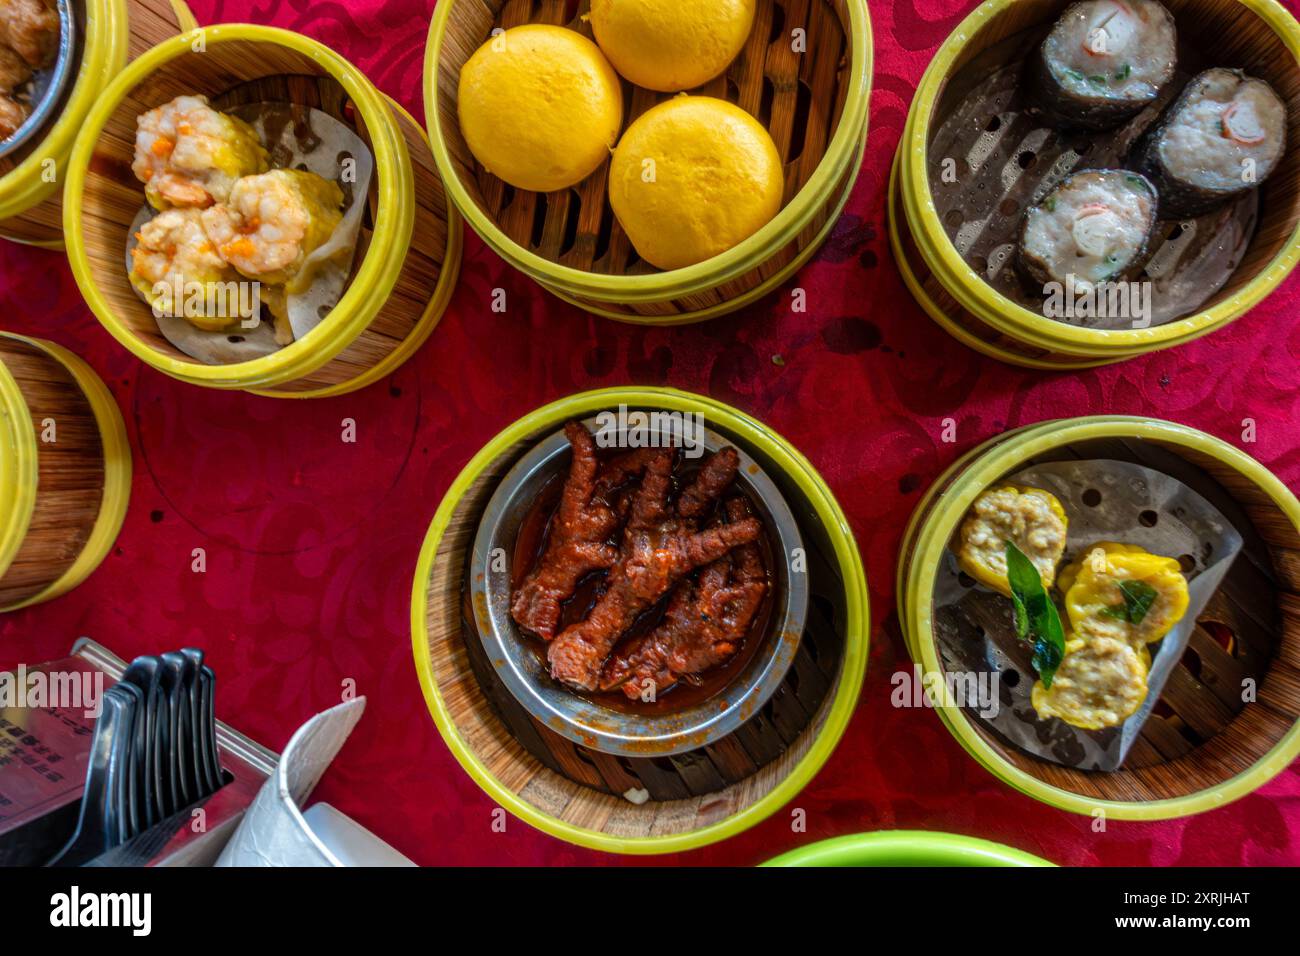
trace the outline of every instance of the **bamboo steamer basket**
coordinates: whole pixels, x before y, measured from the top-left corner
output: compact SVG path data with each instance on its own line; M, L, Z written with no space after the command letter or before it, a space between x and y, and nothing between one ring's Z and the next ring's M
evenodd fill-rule
M578 4L578 18L565 0L444 0L435 8L425 66L426 119L434 154L452 200L482 239L501 256L556 295L593 313L626 322L657 325L687 324L729 313L770 293L796 273L824 242L848 199L859 170L866 137L872 58L870 17L864 0L758 0L755 26L746 47L725 75L693 92L735 101L767 125L786 165L785 206L767 226L731 250L695 266L662 272L639 260L609 207L607 192L608 163L572 189L544 195L513 189L480 168L464 142L457 118L457 88L461 66L495 29L530 22L566 24L590 37L585 2ZM666 97L637 87L624 86L629 122ZM807 53L797 55L791 50L790 30L807 29Z
M422 129L401 107L382 95L358 69L322 44L293 32L250 24L230 24L203 28L201 51L190 35L164 41L135 60L108 86L88 117L70 159L63 218L71 266L86 301L108 331L139 359L167 374L193 384L280 397L307 398L342 394L364 387L392 373L423 344L445 311L459 273L462 245L461 218L448 205ZM130 171L137 116L185 93L205 93L216 102L290 101L320 109L352 122L375 155L375 171L355 266L345 295L314 330L271 355L228 365L205 365L179 351L162 336L151 311L130 286L123 262L130 225L143 203L143 188Z
M905 535L898 579L900 616L907 649L927 680L944 678L933 627L933 596L938 568L951 539L975 498L984 490L1035 461L1074 457L1130 460L1176 476L1213 503L1241 529L1248 545L1199 619L1182 662L1174 670L1122 769L1114 772L1086 772L1040 760L1006 743L954 704L935 705L943 722L972 756L1001 780L1042 802L1073 812L1129 820L1163 820L1210 810L1254 791L1285 769L1300 752L1300 501L1260 463L1217 438L1176 423L1118 416L1056 420L1010 432L965 455L938 480L920 504ZM1243 704L1242 681L1255 680L1257 699Z
M108 554L125 517L131 485L131 452L122 417L107 387L83 361L54 343L0 331L0 611L10 611L60 596L88 577Z
M1015 867L1050 867L1054 864L1020 850L981 839L954 834L925 831L879 831L838 837L796 849L764 863L764 867Z
M74 5L82 37L78 75L56 120L45 135L14 155L0 159L0 237L49 249L63 249L62 187L75 138L105 86L133 59L159 41L196 28L198 23L183 0L88 0Z
M650 854L690 850L740 833L778 810L813 778L835 747L853 712L865 673L869 632L868 593L861 559L845 517L828 488L805 458L766 426L715 400L671 389L626 387L587 392L566 398L528 414L494 437L455 479L438 508L421 551L412 592L412 641L417 672L427 703L443 739L463 768L497 804L536 828L571 843L612 852ZM738 731L709 748L670 758L614 758L568 743L544 726L521 719L508 694L492 687L492 664L479 658L477 633L465 624L476 612L465 604L464 570L481 515L498 481L527 449L571 420L620 407L702 413L709 427L744 447L781 489L801 525L814 582L812 602L803 640L786 685ZM650 790L652 797L638 806L621 794L636 787ZM653 793L677 790L682 796L662 800ZM757 756L774 740L779 744L761 759ZM833 630L839 643L825 639Z
M930 138L942 119L941 108L948 83L973 59L1017 32L1049 26L1066 6L1055 0L986 0L967 17L940 48L919 85L899 147L889 194L890 240L905 281L923 309L948 332L971 348L1010 364L1043 369L1074 369L1110 364L1194 340L1239 319L1277 287L1300 260L1300 50L1300 24L1274 0L1167 0L1165 4L1177 18L1180 35L1201 49L1213 50L1213 62L1240 67L1269 81L1289 105L1288 150L1279 168L1261 188L1258 226L1242 260L1228 282L1195 313L1167 324L1141 329L1104 330L1071 326L1042 316L996 291L962 258L945 231L930 188Z

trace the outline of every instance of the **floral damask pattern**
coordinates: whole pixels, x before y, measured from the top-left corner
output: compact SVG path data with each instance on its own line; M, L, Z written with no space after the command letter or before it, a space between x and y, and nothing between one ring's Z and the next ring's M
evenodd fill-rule
M219 678L218 715L277 749L303 719L337 701L346 679L369 697L368 712L317 793L422 863L600 863L612 858L570 847L511 819L504 835L491 830L493 804L460 769L439 739L418 689L410 652L409 595L414 564L429 519L455 474L493 433L532 408L575 391L624 383L661 384L712 394L755 415L794 441L823 473L851 520L867 564L874 613L870 666L859 709L843 741L821 774L787 809L737 839L663 862L751 864L798 845L850 831L923 827L980 835L1068 864L1300 864L1300 769L1292 767L1259 793L1210 814L1160 824L1109 823L1106 830L1018 795L975 765L931 712L890 708L890 674L909 665L898 631L891 584L904 523L930 481L959 454L1008 428L1064 415L1120 413L1172 418L1241 444L1243 418L1257 421L1257 441L1245 447L1294 488L1300 486L1300 287L1294 277L1249 317L1207 340L1108 369L1070 374L1039 374L986 360L951 340L914 305L891 261L883 203L889 168L913 92L934 49L974 4L968 0L872 0L876 61L867 159L846 212L826 247L794 283L807 291L808 312L792 313L788 288L735 316L688 329L644 329L595 319L549 296L469 236L462 279L446 317L419 354L389 379L352 396L312 402L286 402L188 387L146 368L112 341L88 312L60 255L0 243L0 326L57 340L86 358L109 383L126 416L136 457L132 506L115 552L86 584L59 601L0 619L0 666L59 657L84 633L128 656L188 644L206 647ZM201 23L244 20L299 30L337 48L419 117L422 60L431 5L427 0L190 0ZM806 810L807 833L791 833L789 810ZM507 290L508 313L488 308L495 288ZM207 573L191 572L191 551L206 549ZM344 418L357 422L357 442L339 441ZM946 418L956 421L957 443L940 440Z

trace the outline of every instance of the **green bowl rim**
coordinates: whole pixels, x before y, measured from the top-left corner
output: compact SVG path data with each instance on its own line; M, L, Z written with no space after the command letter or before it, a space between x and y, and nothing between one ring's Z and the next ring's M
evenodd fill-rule
M860 833L841 836L794 849L763 863L761 867L947 867L1055 867L1051 862L1021 850L979 838L949 833L919 830L900 830Z

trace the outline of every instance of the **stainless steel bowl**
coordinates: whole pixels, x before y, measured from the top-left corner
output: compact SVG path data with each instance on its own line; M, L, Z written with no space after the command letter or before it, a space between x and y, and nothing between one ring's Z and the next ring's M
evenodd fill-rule
M0 159L18 150L44 129L61 104L64 92L76 71L77 23L72 7L73 0L57 0L56 6L60 21L60 40L56 60L52 66L35 72L30 82L29 95L33 110L26 120L12 136L0 142Z
M597 751L628 757L668 756L707 746L739 728L772 697L791 666L804 630L809 597L807 572L800 567L803 544L795 519L779 490L742 447L706 429L703 434L707 454L733 444L741 457L736 486L745 492L765 525L772 549L773 604L763 644L739 673L713 697L676 711L642 714L616 710L568 690L550 677L536 638L525 637L510 616L510 563L520 526L544 486L556 475L566 475L571 457L563 430L551 435L534 447L506 474L486 507L473 547L469 580L477 628L489 661L510 692L533 717L570 740ZM594 418L585 422L593 432L598 425Z

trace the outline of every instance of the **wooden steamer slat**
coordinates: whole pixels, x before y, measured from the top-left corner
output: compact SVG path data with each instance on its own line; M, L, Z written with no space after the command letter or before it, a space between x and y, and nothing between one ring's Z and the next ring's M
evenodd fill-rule
M38 471L34 511L21 546L0 579L0 608L8 608L37 596L64 576L84 550L100 513L106 478L104 443L92 405L68 369L51 355L28 342L0 334L0 362L15 380L31 415L28 423L35 437ZM46 441L47 429L52 429L52 440Z

